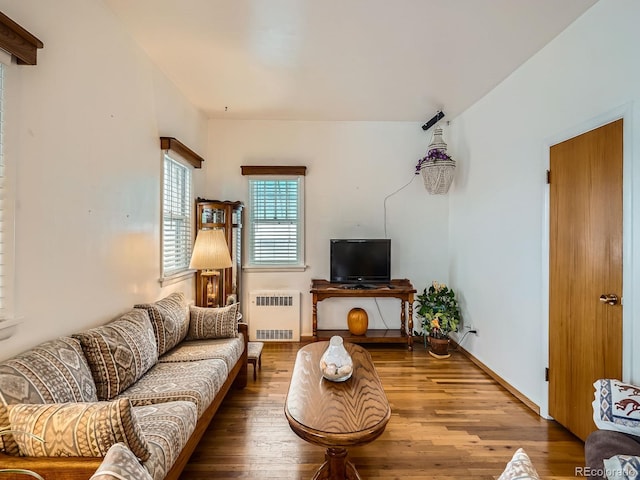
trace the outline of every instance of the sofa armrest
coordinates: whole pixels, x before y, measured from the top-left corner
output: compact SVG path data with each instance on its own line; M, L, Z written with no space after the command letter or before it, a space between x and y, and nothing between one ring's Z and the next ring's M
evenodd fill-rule
M594 480L606 479L601 474L604 470L604 466L603 461L616 455L623 455L640 456L640 437L627 434L620 432L605 430L596 430L587 437L585 444L585 462L589 472L589 479Z
M248 379L248 341L249 335L248 328L248 324L243 322L238 322L238 330L242 335L244 342L244 347L242 355L239 361L243 363L240 371L234 383L234 387L241 389L246 387Z
M64 476L65 480L87 480L96 470L104 459L102 458L86 457L22 457L10 456L0 452L0 468L13 469L26 469L31 470L39 474L46 480L53 480L61 478L61 472L64 472ZM23 480L27 477L23 475L2 473L2 480Z

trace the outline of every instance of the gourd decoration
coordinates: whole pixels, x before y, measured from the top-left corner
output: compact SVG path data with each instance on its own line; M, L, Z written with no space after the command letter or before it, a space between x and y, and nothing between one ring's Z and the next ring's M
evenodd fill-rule
M356 335L364 335L368 328L368 316L367 312L363 309L358 307L350 310L347 318L348 328L351 334Z

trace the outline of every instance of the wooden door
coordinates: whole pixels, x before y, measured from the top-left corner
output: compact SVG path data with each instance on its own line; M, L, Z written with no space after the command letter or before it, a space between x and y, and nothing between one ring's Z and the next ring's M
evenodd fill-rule
M583 440L596 428L592 419L593 382L600 378L622 378L622 309L620 303L622 292L622 169L623 122L619 120L551 147L550 152L550 240L549 383L549 414ZM600 300L601 295L615 295L618 299L613 306Z

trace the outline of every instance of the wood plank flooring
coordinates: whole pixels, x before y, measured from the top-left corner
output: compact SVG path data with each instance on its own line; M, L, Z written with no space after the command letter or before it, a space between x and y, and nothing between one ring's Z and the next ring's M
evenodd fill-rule
M532 459L541 477L547 480L573 479L576 467L584 467L584 448L582 442L555 422L543 420L511 395L460 353L453 353L450 359L438 360L430 356L418 343L412 353L402 346L368 345L392 409L392 416L383 435L368 445L349 450L349 457L364 480L400 479L405 480L429 479L433 480L496 479L517 448L523 447ZM275 344L266 343L262 356L262 369L254 383L251 365L247 389L230 391L182 475L181 480L220 479L309 479L324 460L324 449L304 442L291 431L284 415L284 403L297 350L302 345L293 343Z

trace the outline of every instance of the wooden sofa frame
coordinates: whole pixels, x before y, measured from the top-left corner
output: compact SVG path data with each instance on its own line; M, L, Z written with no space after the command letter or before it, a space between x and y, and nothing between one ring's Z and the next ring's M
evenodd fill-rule
M229 373L227 379L210 405L203 413L196 425L194 431L169 472L165 475L165 480L178 480L189 459L210 423L232 386L239 389L246 387L248 370L248 323L239 323L238 328L244 339L244 350L242 356ZM0 453L0 469L29 469L39 474L46 480L51 480L63 478L67 480L88 480L96 471L103 459L92 457L67 457L63 458L45 457L17 457ZM5 480L23 480L27 477L23 475L9 473L2 473L0 479Z

